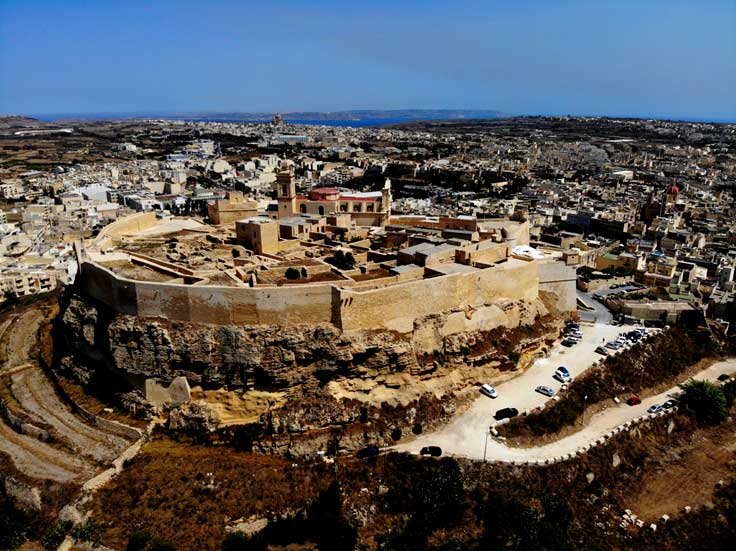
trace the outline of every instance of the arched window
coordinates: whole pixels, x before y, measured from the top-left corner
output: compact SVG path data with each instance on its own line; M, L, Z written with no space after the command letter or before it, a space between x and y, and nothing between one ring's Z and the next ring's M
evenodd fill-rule
M307 211L307 209L306 204L302 203L301 205L300 203L300 212L302 213L306 213Z
M324 215L324 207L319 205L318 210L319 215Z

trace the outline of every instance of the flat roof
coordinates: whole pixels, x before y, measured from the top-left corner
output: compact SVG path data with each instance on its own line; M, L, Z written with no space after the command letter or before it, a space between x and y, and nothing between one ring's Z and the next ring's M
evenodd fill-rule
M408 264L406 265L398 266L390 268L389 271L392 274L397 274L395 275L411 272L416 270L420 270L424 269L420 266L415 264Z
M431 243L426 242L422 242L415 245L399 250L399 254L412 254L430 249L436 246Z
M459 273L468 273L478 271L478 268L469 265L454 263L449 263L447 264L442 264L434 266L429 266L428 268L433 271L441 273L444 275L447 275Z

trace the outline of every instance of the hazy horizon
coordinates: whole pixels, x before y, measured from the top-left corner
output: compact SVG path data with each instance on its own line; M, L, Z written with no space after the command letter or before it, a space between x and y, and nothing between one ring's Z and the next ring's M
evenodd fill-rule
M515 115L599 116L687 120L736 121L736 3L729 0L707 0L703 2L618 0L592 3L580 0L497 2L382 2L342 4L330 0L314 5L289 0L270 4L224 1L208 3L162 0L157 2L91 3L75 0L5 0L0 7L0 112L26 115L248 112L329 112L364 109L492 109Z

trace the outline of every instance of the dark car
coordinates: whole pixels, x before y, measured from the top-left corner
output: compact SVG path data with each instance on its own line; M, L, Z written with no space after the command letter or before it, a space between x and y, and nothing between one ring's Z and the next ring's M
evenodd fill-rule
M630 406L638 405L641 404L641 399L636 395L631 395L627 400L627 404Z
M357 452L356 457L360 459L371 457L375 457L375 456L379 455L379 450L378 446L374 445L369 445L362 449Z
M726 382L730 381L730 377L728 374L724 373L720 375L719 375L717 379L718 381L722 382Z
M562 345L566 347L571 347L578 343L577 342L573 340L565 338L561 343Z
M425 446L420 451L420 455L425 456L440 457L442 454L442 449L438 446Z
M671 409L676 406L678 404L677 400L673 399L669 399L663 403L662 406L665 409Z
M494 418L498 421L509 418L512 418L518 415L518 410L515 408L508 407L510 408L504 408L500 409L495 413Z

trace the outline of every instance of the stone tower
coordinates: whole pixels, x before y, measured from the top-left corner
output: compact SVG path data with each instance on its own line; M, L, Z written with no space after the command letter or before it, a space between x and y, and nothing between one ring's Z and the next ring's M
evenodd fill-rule
M286 168L277 172L276 183L277 188L278 218L293 216L297 210L296 207L296 181L294 173L290 168Z

